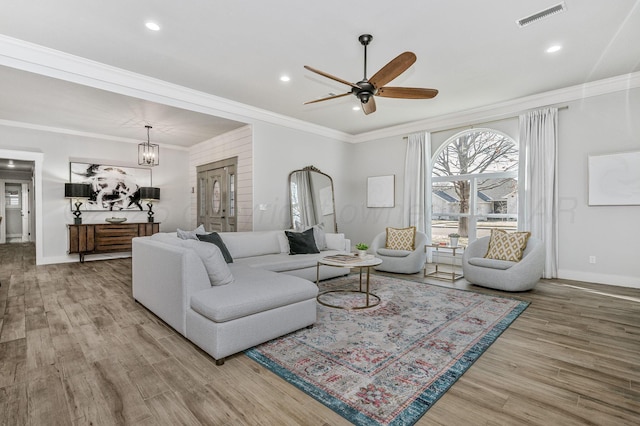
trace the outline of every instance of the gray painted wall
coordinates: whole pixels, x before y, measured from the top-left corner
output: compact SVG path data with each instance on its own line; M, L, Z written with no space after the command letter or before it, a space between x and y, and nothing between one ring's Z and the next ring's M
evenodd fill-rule
M603 95L569 103L569 108L559 110L559 141L558 154L560 211L559 226L559 274L561 278L635 287L640 289L640 262L636 259L640 249L640 206L588 206L587 167L588 155L640 150L640 88L627 91ZM387 226L402 226L402 203L404 163L407 142L399 136L359 144L351 147L348 154L354 166L350 167L349 187L352 191L348 203L338 208L357 211L356 219L343 221L352 242L369 242ZM394 208L366 209L366 176L374 176L396 174L396 204ZM495 128L519 141L518 119L514 118L472 126ZM453 135L471 126L432 133L432 152ZM589 256L596 256L596 264L589 264Z
M64 198L64 183L69 181L69 161L95 161L99 163L137 167L137 145L28 129L0 126L0 140L11 143L0 143L0 148L19 151L34 151L43 153L42 192L43 201L41 206L36 206L43 214L43 225L40 237L43 243L43 256L42 263L58 263L78 260L77 255L67 255L68 239L66 224L74 223L69 200ZM161 230L179 227L187 228L189 223L189 210L188 175L187 171L188 155L186 151L176 150L161 147L161 164L152 170L153 185L162 188L160 202L154 206L156 221L161 222ZM87 223L104 223L104 219L115 214L107 212L83 212L83 221ZM129 222L146 221L147 217L146 212L131 212L121 213L127 217ZM92 259L101 258L96 255Z

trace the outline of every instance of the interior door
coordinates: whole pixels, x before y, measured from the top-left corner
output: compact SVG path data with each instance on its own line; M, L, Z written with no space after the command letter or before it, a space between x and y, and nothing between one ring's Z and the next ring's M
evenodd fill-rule
M5 183L5 219L6 223L5 227L6 233L6 242L23 242L23 208L22 185L19 183Z
M225 160L198 167L198 224L203 224L207 231L228 232L232 232L236 230L236 207L235 192L236 184L235 159Z

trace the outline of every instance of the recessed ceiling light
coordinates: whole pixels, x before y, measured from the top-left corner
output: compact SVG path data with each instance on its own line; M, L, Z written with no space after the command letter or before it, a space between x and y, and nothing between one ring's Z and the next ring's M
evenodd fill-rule
M153 22L149 22L145 23L145 25L148 29L154 31L158 31L160 30L160 26L157 23Z
M287 75L283 75L280 77L280 81L285 82L286 82L290 81L290 77Z
M360 111L361 109L361 107L359 106L353 106L352 110L353 109L355 111Z
M562 49L562 46L560 45L553 45L546 49L547 54L548 53L553 53L557 52Z

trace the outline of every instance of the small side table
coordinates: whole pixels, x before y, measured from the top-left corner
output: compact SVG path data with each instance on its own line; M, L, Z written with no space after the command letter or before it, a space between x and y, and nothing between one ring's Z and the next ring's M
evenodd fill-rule
M317 295L317 302L328 307L342 309L349 309L344 307L328 303L321 300L322 295L334 293L357 293L365 295L365 304L356 306L349 308L354 310L371 308L378 305L381 301L380 297L370 291L370 268L381 264L382 260L378 258L372 257L364 260L360 260L351 262L344 262L336 261L326 258L320 259L317 263L317 275L316 284L319 284L319 270L321 265L331 266L336 267L359 268L359 290L352 290L342 289L325 291ZM364 291L362 287L363 279L363 268L366 268L366 286Z
M456 271L455 260L460 257L464 248L463 246L444 246L436 244L424 245L425 253L430 248L434 248L437 254L439 253L439 249L447 249L452 251L451 263L446 267L450 268L450 271L440 270L443 265L440 261L440 257L438 254L438 261L434 263L435 267L435 271L427 273L427 264L425 263L424 273L423 276L426 277L453 282L463 277L463 272L457 273Z

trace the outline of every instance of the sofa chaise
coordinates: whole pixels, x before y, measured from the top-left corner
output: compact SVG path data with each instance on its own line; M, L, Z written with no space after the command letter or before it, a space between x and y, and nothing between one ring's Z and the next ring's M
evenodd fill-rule
M218 365L223 364L226 357L277 337L314 324L316 320L316 297L319 290L315 284L317 260L325 256L348 251L351 243L343 234L326 234L326 248L316 254L289 255L283 231L219 233L233 259L233 263L226 264L219 249L209 242L181 240L173 233L159 233L152 236L133 238L132 283L133 298L159 317L181 334L213 357ZM320 267L320 280L348 274L349 268ZM212 275L222 272L228 282L222 285L213 285ZM213 272L210 260L201 251L223 259Z

